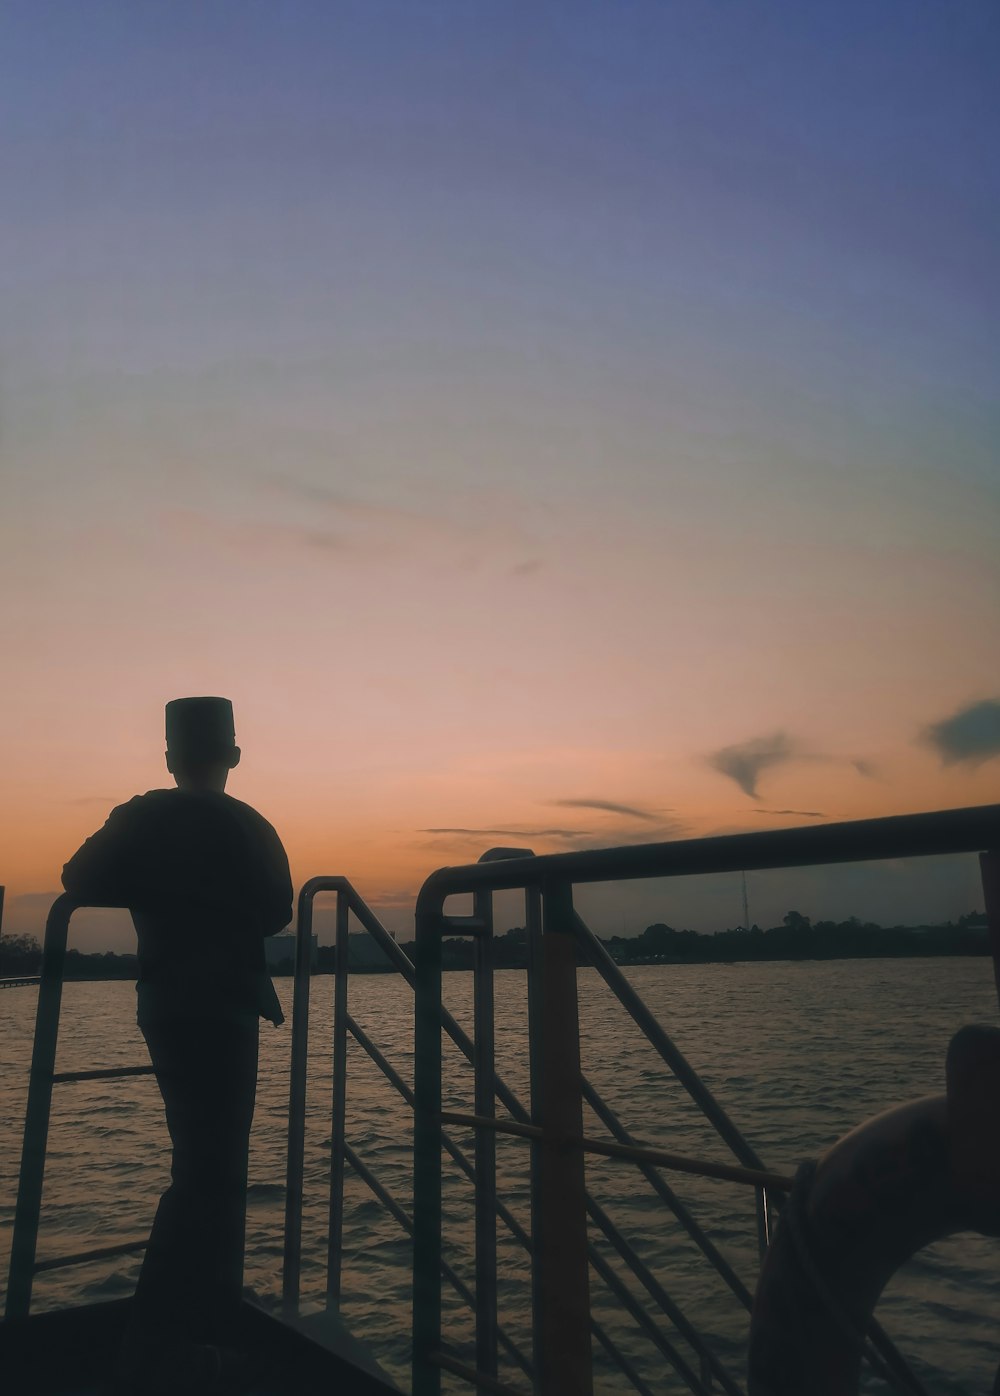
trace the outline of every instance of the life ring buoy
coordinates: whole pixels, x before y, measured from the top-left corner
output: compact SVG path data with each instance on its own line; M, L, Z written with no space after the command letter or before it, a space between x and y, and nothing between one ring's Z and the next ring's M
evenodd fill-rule
M866 1335L881 1290L898 1267L923 1246L961 1230L1000 1236L1000 1029L969 1026L960 1030L948 1045L945 1094L908 1102L864 1123L834 1144L822 1157L800 1169L761 1270L752 1313L748 1360L749 1396L856 1396Z

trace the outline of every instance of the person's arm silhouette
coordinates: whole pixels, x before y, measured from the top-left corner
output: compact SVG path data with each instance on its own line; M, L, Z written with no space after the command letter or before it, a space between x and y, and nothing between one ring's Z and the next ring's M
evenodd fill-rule
M63 868L62 883L65 890L84 904L105 906L133 906L140 891L140 874L143 861L143 844L140 813L141 798L137 797L112 811L103 827L85 841Z

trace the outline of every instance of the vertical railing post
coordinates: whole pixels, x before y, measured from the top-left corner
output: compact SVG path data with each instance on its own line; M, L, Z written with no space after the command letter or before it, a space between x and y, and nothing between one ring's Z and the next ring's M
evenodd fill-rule
M535 1357L541 1368L542 1396L592 1396L588 1245L584 1158L581 1145L583 1129L576 952L571 884L559 881L543 887L541 1100L543 1129L541 1179L542 1232L542 1345Z
M984 899L984 906L993 961L995 982L1000 1002L1000 850L991 849L980 853L980 867Z
M41 1206L53 1081L57 1045L64 965L70 916L77 903L65 893L56 899L47 917L36 1013L36 1019L17 1197L16 1202L5 1313L7 1318L26 1317L30 1308Z
M497 1374L497 1255L496 1232L496 1135L492 1129L478 1129L475 1138L476 1364L480 1372L495 1379ZM495 1061L493 935L492 893L487 890L474 893L474 918L481 923L474 936L474 1114L495 1118Z
M282 1308L287 1317L297 1312L300 1291L305 1122L308 1059L309 1010L314 890L314 879L302 887L299 895L296 938L293 996L286 1176L285 1216L282 1281Z
M442 896L427 882L418 896L415 915L414 1136L414 1232L412 1396L440 1396L441 1371L434 1359L441 1345L442 1186L441 1165L441 959Z
M338 889L336 907L335 967L334 983L332 1117L328 1229L326 1307L338 1305L340 1300L342 1257L346 1129L347 1025L349 967L349 906L346 892Z
M542 1046L544 1013L542 975L542 915L541 894L538 888L530 887L525 892L528 1042L529 1052L529 1084L532 1124L541 1128L543 1119ZM542 1204L542 1144L534 1140L530 1146L530 1178L532 1302L532 1329L535 1393L541 1393L542 1369L541 1359L544 1343L542 1319L542 1297L544 1290L544 1248L542 1242L544 1211Z

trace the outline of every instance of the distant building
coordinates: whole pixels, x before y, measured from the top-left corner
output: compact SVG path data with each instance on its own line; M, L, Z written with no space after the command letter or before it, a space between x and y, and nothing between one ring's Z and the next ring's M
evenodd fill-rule
M289 971L294 970L296 943L296 935L290 932L284 932L274 936L264 938L266 963L269 970L287 969ZM318 956L318 939L313 933L310 937L310 963L313 970L317 968Z

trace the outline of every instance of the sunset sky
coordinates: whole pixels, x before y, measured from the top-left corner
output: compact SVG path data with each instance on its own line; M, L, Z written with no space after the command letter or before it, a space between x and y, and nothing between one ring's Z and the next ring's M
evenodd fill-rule
M116 803L166 781L162 705L174 695L231 696L244 757L228 788L271 818L287 844L296 880L342 872L405 935L415 892L428 872L503 842L553 850L989 803L1000 798L1000 466L998 459L1000 15L993 1L841 0L837 5L708 0L335 0L9 2L0 12L0 633L0 882L7 885L6 929L39 931L64 861ZM982 902L966 875L831 880L761 893L760 920L795 903L811 915L954 915ZM652 917L707 930L740 919L731 885L717 906L670 897L596 904L595 930L638 930ZM128 941L93 924L82 948Z

